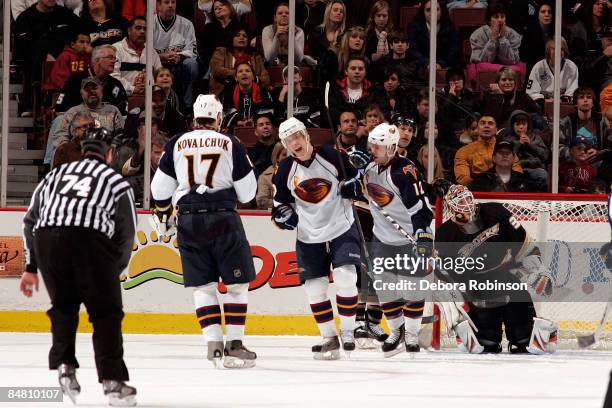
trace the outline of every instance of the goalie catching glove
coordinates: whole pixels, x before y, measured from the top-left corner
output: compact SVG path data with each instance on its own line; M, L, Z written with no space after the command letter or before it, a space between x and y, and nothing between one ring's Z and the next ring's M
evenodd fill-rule
M176 218L174 214L174 209L171 204L167 206L162 208L156 206L152 211L152 216L150 219L151 224L155 231L161 236L166 236L170 237L176 234Z
M275 225L281 229L292 230L296 228L298 223L298 216L292 206L288 204L282 204L278 206L273 208L271 213L272 217L272 221L276 224Z

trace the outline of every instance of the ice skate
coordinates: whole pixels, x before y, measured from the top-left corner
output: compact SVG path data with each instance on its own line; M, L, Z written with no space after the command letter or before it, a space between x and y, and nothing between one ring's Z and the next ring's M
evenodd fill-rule
M355 350L355 345L354 330L344 330L340 332L340 337L342 341L342 347L346 354L349 359L350 357L350 353Z
M223 341L209 341L208 344L208 348L207 359L211 361L216 369L221 366L221 362L223 358L224 351L224 346Z
M354 336L357 348L362 349L374 349L377 347L376 340L371 337L366 326L366 321L356 321L356 327L354 331Z
M326 337L318 344L312 347L313 356L315 360L338 360L340 357L339 348L340 350L340 343L337 336L331 337Z
M255 361L257 357L256 353L249 350L244 346L242 340L232 340L227 343L224 350L224 354L223 367L232 369L241 368L250 368L254 367L256 363Z
M58 368L58 375L59 383L61 387L63 394L68 396L72 402L76 405L76 397L80 394L81 388L76 378L76 371L74 367L70 365L66 364L61 364Z
M420 347L419 342L418 333L411 333L407 331L406 330L405 337L405 346L406 352L411 353L421 352L420 351Z
M103 386L104 394L109 397L109 405L112 406L121 406L119 407L128 406L126 407L136 406L136 401L135 397L137 392L136 388L129 386L122 381L108 380L103 380L102 384Z
M366 324L366 328L371 337L375 339L377 341L381 343L385 341L389 336L384 330L380 324L370 323L372 322L367 322Z
M403 351L401 347L405 334L405 327L403 323L398 329L392 330L391 335L386 339L382 345L383 354L385 358L389 358L402 352Z

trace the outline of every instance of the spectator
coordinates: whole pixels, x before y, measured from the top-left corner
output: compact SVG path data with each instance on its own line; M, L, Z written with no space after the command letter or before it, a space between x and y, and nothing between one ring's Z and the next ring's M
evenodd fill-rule
M504 67L498 71L494 84L490 84L490 89L484 94L482 106L483 111L493 114L497 123L502 124L506 123L513 111L518 109L526 111L530 114L539 115L540 111L538 104L529 97L525 91L518 89L518 79L517 74L511 67ZM542 128L540 125L536 127Z
M415 117L416 118L415 122L419 131L419 134L423 132L429 119L429 90L426 88L422 88L417 95ZM438 109L437 100L436 101L435 112L437 113Z
M454 172L457 183L468 186L472 183L475 177L491 168L493 152L496 142L497 124L494 116L489 114L483 114L478 120L478 140L460 148L456 153L454 167ZM513 163L512 169L519 172L522 170L515 156Z
M139 108L132 111L132 113L127 117L124 132L124 137L120 144L113 153L113 157L112 166L117 172L121 173L123 168L134 154L142 147L144 153L145 121L146 112ZM152 115L151 130L152 137L159 132L161 121L154 115ZM141 138L143 142L140 142Z
M372 77L375 82L382 83L384 80L384 74L386 69L392 67L398 70L400 83L401 87L407 92L407 98L414 102L419 89L426 85L426 74L424 68L415 57L409 54L409 45L407 40L406 33L395 31L390 34L390 40L391 54L380 59L374 64Z
M493 151L492 160L493 166L489 169L477 175L469 187L471 191L499 192L529 192L538 191L531 181L520 172L513 170L513 163L516 159L511 142L502 140L496 143Z
M146 49L146 20L142 17L136 17L129 23L128 32L128 36L119 42L113 45L117 51L117 59L115 63L113 77L120 80L128 95L144 95L145 87ZM158 69L162 67L159 55L154 54L153 59L153 68Z
M211 58L211 64L210 92L218 96L222 95L225 86L234 84L236 72L235 67L237 63L249 62L255 75L258 79L261 86L266 89L270 89L270 80L269 75L264 65L263 58L255 52L249 49L249 38L246 29L238 27L232 35L232 40L227 47L220 47L216 49Z
M102 103L102 83L95 77L90 77L83 80L81 84L81 94L83 103L71 108L62 116L57 118L58 124L54 133L50 132L48 142L56 149L62 141L69 140L70 125L75 114L86 109L94 119L96 127L104 127L117 135L123 129L123 123L120 111L114 106L108 104Z
M204 27L198 27L197 38L198 52L203 63L205 72L209 69L209 65L213 52L219 47L227 48L233 40L233 35L241 26L238 20L237 14L229 0L213 0L213 12L210 16L210 22L204 25Z
M251 0L229 0L238 18L252 11ZM213 9L214 0L198 0L197 5L199 9L206 13L207 17L211 16Z
M374 62L389 54L388 36L393 30L393 22L389 15L389 3L385 0L378 0L373 5L370 10L366 28L366 55L369 60Z
M429 164L428 155L428 145L423 145L418 152L417 159L418 165L423 174L427 177L428 171L428 162ZM437 149L434 147L434 167L433 178L434 180L446 177L444 176L444 168L441 157Z
M152 106L153 116L158 120L158 129L168 135L173 136L188 130L188 124L184 116L175 109L169 106L165 91L160 87L155 84L152 88ZM129 139L134 139L137 132L140 115L144 112L145 107L134 108L127 117L125 127L125 136Z
M275 190L274 186L272 182L272 177L278 167L278 165L283 159L287 157L287 151L279 141L274 146L271 156L272 163L264 172L260 174L257 180L258 183L256 199L258 209L265 210L270 210L273 206L273 198Z
M475 81L478 72L483 70L488 71L500 69L503 65L510 66L515 70L525 75L526 71L526 65L520 62L519 53L519 48L521 44L521 35L511 28L506 25L507 9L500 3L492 3L487 9L486 15L487 25L481 27L474 31L470 37L470 41L472 52L470 60L471 64L468 67L468 76L471 81Z
M55 109L57 113L65 112L72 107L82 103L81 90L81 84L83 80L88 77L96 77L102 85L102 102L112 105L118 108L122 115L127 114L127 94L121 82L111 76L114 70L114 65L116 61L116 49L110 45L102 45L93 49L91 59L91 65L87 71L83 73L78 73L70 77L66 82L56 102Z
M37 0L10 0L11 13L13 20L17 20L18 16L24 11L28 8L37 3ZM65 7L73 12L76 16L80 15L82 3L82 0L56 0L57 5Z
M167 100L167 107L180 113L182 112L181 102L177 94L172 88L174 81L174 77L171 71L167 68L162 66L158 69L154 71L154 77L155 85L159 86L164 92Z
M586 160L591 163L596 167L602 164L601 161L610 149L610 141L608 137L610 130L610 126L608 120L599 113L593 110L595 95L593 89L580 87L575 92L573 98L576 108L576 112L571 113L560 120L559 153L560 160L570 160L569 147L574 139L581 138L588 142L589 146L586 152ZM610 163L603 163L605 167L609 167Z
M409 159L415 163L418 163L418 155L419 149L415 148L415 144L411 142L417 137L417 128L414 120L406 116L400 114L396 114L392 118L390 123L396 125L400 131L400 139L398 143L398 155Z
M269 64L286 64L288 59L288 41L289 35L288 31L289 23L289 8L287 3L280 3L275 8L273 24L265 27L262 32L262 43L265 61ZM294 45L295 53L294 58L296 64L300 64L304 56L304 33L302 29L296 26L295 29L295 40Z
M583 85L592 87L596 92L600 92L608 86L612 81L612 26L607 26L601 37L601 43L603 51L597 56L588 58L584 70L583 81ZM605 112L602 108L602 113Z
M254 120L256 116L264 114L273 114L273 103L270 95L267 90L256 83L252 68L249 63L239 63L236 67L236 84L232 87L225 87L223 98L223 102L225 114L225 128L233 129L236 126L254 126Z
M517 155L524 174L541 190L545 189L547 181L548 175L545 169L550 151L542 139L539 132L533 128L531 119L527 113L520 110L516 110L510 115L508 131L499 139L513 142L514 151Z
M409 99L408 92L401 86L400 79L400 72L397 66L389 66L384 72L382 86L377 86L375 101L380 108L387 119L391 119L396 114L404 115L408 114L412 105L412 101Z
M605 27L610 24L610 12L607 1L603 0L586 0L583 5L583 16L573 27L570 40L570 48L574 60L580 69L583 69L588 60L594 60L602 54L601 36L603 36Z
M365 57L365 30L359 26L353 26L346 31L342 36L338 50L332 49L328 49L323 55L322 59L319 64L320 87L324 88L326 82L332 83L339 79L339 75L344 72L349 59L354 56Z
M66 45L63 52L59 55L54 64L50 74L43 85L43 91L57 90L62 89L68 79L75 74L84 72L89 69L91 54L90 39L88 34L79 32L84 30L76 30L70 45Z
M180 78L178 92L183 101L186 111L190 113L193 103L193 84L199 77L199 68L195 30L193 24L185 18L176 14L176 0L157 0L158 13L155 22L153 44L163 65L170 68L175 77Z
M448 136L444 142L447 146L455 146L460 147L460 135L466 130L466 121L472 120L479 108L477 98L473 92L466 87L465 74L463 69L451 68L446 73L445 79L446 85L439 94L440 102L440 121L443 135Z
M373 104L368 106L364 109L363 129L359 136L361 138L367 138L368 134L379 124L384 122L385 118L383 113L377 104Z
M69 133L68 131L69 140L66 140L59 144L53 156L52 165L52 169L63 164L80 160L82 156L81 147L81 141L84 138L86 131L94 125L94 120L88 110L81 110L75 114L69 126Z
M329 103L332 120L337 120L339 113L345 110L357 110L362 113L365 107L371 103L372 99L371 93L372 89L372 84L365 79L366 75L366 62L364 58L355 56L349 60L345 73L346 76L342 79L337 81L330 89Z
M255 121L255 126L254 133L257 139L256 144L252 147L248 148L247 153L253 164L254 169L257 176L261 175L272 163L273 150L277 141L274 135L274 128L272 118L268 113L257 117Z
M521 42L520 53L521 58L526 64L529 71L539 61L548 57L545 52L545 46L549 39L554 38L554 8L552 0L542 0L537 7L537 18L531 19L527 26L526 32L524 36L525 40Z
M301 85L303 79L299 67L294 66L294 91L293 116L301 121L308 127L321 127L321 115L320 104L318 96L318 92L310 88L305 88ZM278 90L278 92L274 92L275 95L273 99L276 105L275 110L275 115L278 121L284 121L287 116L287 103L286 99L288 91L288 75L289 67L285 67L282 73L284 82L283 87Z
M530 73L527 85L527 94L535 101L539 103L541 109L544 109L544 100L553 100L554 84L554 65L555 43L554 39L549 39L546 44L546 58L535 65ZM565 40L561 37L561 65L560 74L561 76L560 85L562 101L567 102L571 101L573 95L578 86L578 68L575 63L568 59L569 51Z
M122 9L122 15L127 21L131 21L134 17L139 16L146 16L146 0L123 0Z
M122 40L127 34L129 23L124 17L116 13L114 7L114 2L111 0L88 0L83 2L83 8L81 16L84 28L89 33L93 47L106 44L113 44Z
M329 49L333 49L334 52L337 52L337 45L342 36L345 31L346 23L346 9L342 0L333 0L328 3L325 10L323 21L312 34L309 44L310 48L310 54L319 61L321 61L325 52Z
M487 0L452 0L448 2L447 7L449 12L456 8L486 8L488 4Z
M308 41L316 29L323 21L326 6L324 2L317 0L304 0L303 4L299 5L296 4L296 15L295 24L303 28L305 35L305 39Z
M459 34L451 22L448 12L442 0L437 3L437 22L438 26L437 37L436 69L445 69L457 66L459 62L460 51L459 40ZM424 1L421 5L415 19L410 28L409 41L412 54L416 57L422 67L429 67L429 49L431 24L431 1Z
M568 159L561 162L559 166L559 192L566 193L594 193L593 185L597 175L597 170L589 161L589 156L588 151L593 149L592 145L585 139L578 137L570 142L568 153Z
M358 138L359 124L357 114L348 108L339 115L339 124L337 128L338 131L337 136L337 147L342 150L349 152L349 157L352 150L357 149L363 151L367 151L367 137Z

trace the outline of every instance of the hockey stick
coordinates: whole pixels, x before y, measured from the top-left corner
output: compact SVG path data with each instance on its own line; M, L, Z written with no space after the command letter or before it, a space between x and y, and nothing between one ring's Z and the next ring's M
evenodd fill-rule
M605 324L607 315L612 309L612 301L608 301L606 305L604 312L599 324L594 333L588 335L578 336L577 339L579 347L584 348L591 346L597 342Z

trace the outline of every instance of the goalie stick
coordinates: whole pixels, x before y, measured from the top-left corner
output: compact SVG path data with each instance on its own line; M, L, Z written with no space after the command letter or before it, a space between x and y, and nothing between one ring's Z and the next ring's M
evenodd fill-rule
M602 331L608 314L612 309L612 300L607 302L606 306L599 324L594 333L588 335L578 336L577 339L579 347L586 348L596 343L597 342Z

